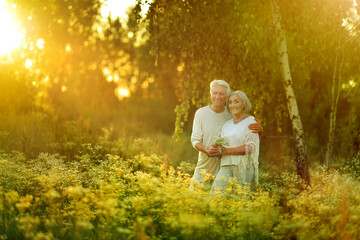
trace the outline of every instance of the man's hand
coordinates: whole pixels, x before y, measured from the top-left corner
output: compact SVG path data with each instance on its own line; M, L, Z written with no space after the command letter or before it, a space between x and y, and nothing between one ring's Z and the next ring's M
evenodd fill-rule
M263 131L263 129L258 119L255 118L256 123L250 124L248 128L254 133L258 133L260 137L262 135Z
M209 157L214 157L221 156L220 151L220 146L214 145L214 144L208 147L206 147L201 143L200 142L196 144L195 147L198 151L200 151L204 153Z

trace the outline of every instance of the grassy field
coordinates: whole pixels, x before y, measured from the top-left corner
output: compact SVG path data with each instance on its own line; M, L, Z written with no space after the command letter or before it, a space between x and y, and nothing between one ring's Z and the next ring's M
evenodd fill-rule
M109 131L104 130L102 136L87 142L82 139L49 143L48 153L42 152L33 157L21 151L0 150L0 239L359 239L360 215L360 183L357 173L356 164L359 158L354 158L354 165L331 170L316 166L311 167L312 187L304 186L290 168L279 171L279 167L272 167L270 162L261 164L259 190L251 193L246 186L240 187L233 183L229 184L227 191L223 194L210 194L207 185L190 190L189 186L196 159L196 153L191 147L187 137L180 138L179 142L172 142L170 136L160 135L147 138L126 137L111 139Z

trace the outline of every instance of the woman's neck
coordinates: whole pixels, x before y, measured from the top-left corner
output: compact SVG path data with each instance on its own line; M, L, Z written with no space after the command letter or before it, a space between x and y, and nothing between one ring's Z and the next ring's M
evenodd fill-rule
M240 113L235 115L234 116L234 123L238 123L240 122L244 119L249 116L248 114L244 113Z

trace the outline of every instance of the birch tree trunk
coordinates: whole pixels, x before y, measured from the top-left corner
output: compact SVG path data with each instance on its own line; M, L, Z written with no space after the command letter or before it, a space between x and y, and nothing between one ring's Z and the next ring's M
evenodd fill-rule
M301 119L299 113L296 99L292 85L292 80L289 63L287 45L285 36L285 32L281 25L281 17L280 13L279 6L275 0L271 0L272 8L273 22L275 27L275 31L277 42L277 47L282 78L284 84L287 102L287 106L289 114L292 127L293 134L295 141L295 145L297 154L296 159L297 174L310 186L310 179L308 161L303 128Z

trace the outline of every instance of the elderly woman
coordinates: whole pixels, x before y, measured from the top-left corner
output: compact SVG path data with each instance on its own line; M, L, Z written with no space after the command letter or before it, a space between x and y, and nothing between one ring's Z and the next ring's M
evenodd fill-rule
M243 184L248 183L253 188L258 181L258 167L259 145L259 135L248 129L249 124L256 123L255 118L247 113L251 110L251 104L244 92L236 91L230 94L228 98L228 108L233 117L234 118L224 123L220 137L225 138L227 143L219 147L222 156L221 158L220 169L213 184L211 191L212 192L216 189L223 190L231 177L236 179L238 183Z

